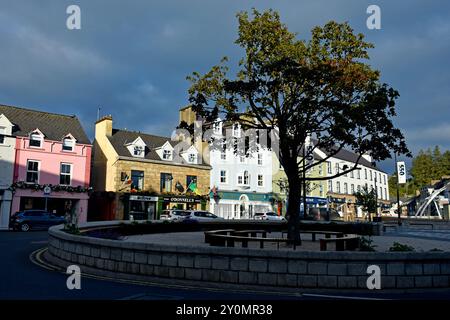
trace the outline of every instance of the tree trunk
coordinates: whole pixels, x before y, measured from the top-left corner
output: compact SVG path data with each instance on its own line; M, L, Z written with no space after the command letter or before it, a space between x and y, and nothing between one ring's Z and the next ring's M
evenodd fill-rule
M300 230L299 225L300 220L299 213L300 215L301 184L300 180L291 177L287 180L289 180L288 205L287 210L287 215L289 216L288 223L288 239L292 241L292 243L301 244Z

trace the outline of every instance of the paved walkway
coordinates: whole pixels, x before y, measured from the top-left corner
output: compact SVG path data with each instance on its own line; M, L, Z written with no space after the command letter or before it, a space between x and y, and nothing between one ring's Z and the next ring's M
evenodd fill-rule
M446 231L432 231L428 230L424 231L416 230L411 231L407 231L387 233L382 236L377 236L371 237L376 250L381 252L388 251L395 241L402 244L406 244L415 248L415 251L427 251L437 249L444 251L450 251L450 230ZM210 246L204 243L204 236L203 232L185 232L181 233L152 234L129 236L123 241L132 242L156 243L165 244L203 246ZM302 243L301 247L297 247L297 250L310 251L320 251L320 246L319 241L311 242L311 234L302 234ZM277 249L276 243L265 243L265 249ZM279 232L268 233L268 237L272 237L277 238L282 236ZM280 243L280 250L292 250L292 248ZM259 243L255 243L249 242L249 248L259 248ZM235 246L240 247L240 242ZM334 250L333 246L328 250ZM319 239L323 236L316 236Z

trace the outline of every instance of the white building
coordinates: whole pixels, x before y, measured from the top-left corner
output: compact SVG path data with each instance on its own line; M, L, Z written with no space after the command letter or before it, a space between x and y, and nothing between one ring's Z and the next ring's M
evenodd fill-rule
M13 125L4 114L0 114L0 229L7 229L9 224L10 211L12 198L12 192L8 189L12 184L13 178L15 154L15 145L16 139L12 135L12 129Z
M209 155L209 161L212 168L210 175L210 185L212 190L210 200L210 211L223 218L231 219L252 218L255 213L272 211L272 152L264 148L259 146L257 151L251 152L251 156L247 157L234 152L233 148L228 147L222 142L221 147L210 148ZM223 133L225 130L223 123L219 118L214 125L213 129L215 138L225 137ZM243 133L239 125L236 124L227 128L232 131L232 137L240 138Z
M376 167L372 162L372 158L368 155L363 155L359 161L358 169L344 175L328 180L327 187L327 191L329 202L334 203L336 208L344 213L356 210L356 216L361 217L363 212L355 204L355 200L354 193L360 191L364 187L376 191L377 197L381 206L387 206L389 199L388 174ZM327 160L327 176L332 176L341 172L346 168L352 168L357 161L358 155L352 152L345 150L341 150L335 155L331 157ZM327 157L325 152L316 149L316 154L321 158Z

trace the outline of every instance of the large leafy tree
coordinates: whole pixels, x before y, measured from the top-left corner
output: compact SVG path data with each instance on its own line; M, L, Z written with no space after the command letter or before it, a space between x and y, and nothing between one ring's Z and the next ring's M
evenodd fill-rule
M264 12L253 10L251 15L247 12L238 13L239 30L236 42L244 51L235 77L229 77L226 57L205 74L195 72L187 78L192 82L189 91L191 106L206 122L213 121L219 116L223 119L240 122L244 128L263 129L272 133L272 147L277 142L279 160L287 175L289 187L287 215L289 215L288 236L293 241L300 241L299 228L299 212L303 181L325 180L343 175L356 169L363 154L370 153L374 161L387 159L392 151L400 154L409 152L399 129L395 128L391 120L395 115L395 101L399 96L398 92L379 80L380 74L366 63L369 58L368 51L373 45L365 41L363 34L355 34L347 23L330 22L323 26L313 28L310 41L299 40L280 20L279 14L271 9ZM314 166L319 165L344 148L351 150L360 155L355 164L330 177L313 177L302 174ZM326 152L327 156L322 159L306 163L303 159L309 158L316 148ZM305 148L308 137L312 138L313 147Z

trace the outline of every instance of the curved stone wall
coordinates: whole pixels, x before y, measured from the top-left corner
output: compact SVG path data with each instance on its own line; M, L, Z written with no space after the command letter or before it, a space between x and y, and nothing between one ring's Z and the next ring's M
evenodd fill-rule
M366 282L368 277L367 270L368 265L378 265L381 271L381 289L449 288L450 288L450 252L430 252L426 253L410 252L385 253L379 252L314 252L263 250L235 248L201 247L135 243L73 235L62 231L62 226L56 226L49 229L49 243L48 252L52 262L64 267L70 264L89 267L111 272L127 273L138 276L154 276L190 280L197 280L238 284L306 288L359 289L367 289ZM89 228L104 227L106 223L89 223Z

